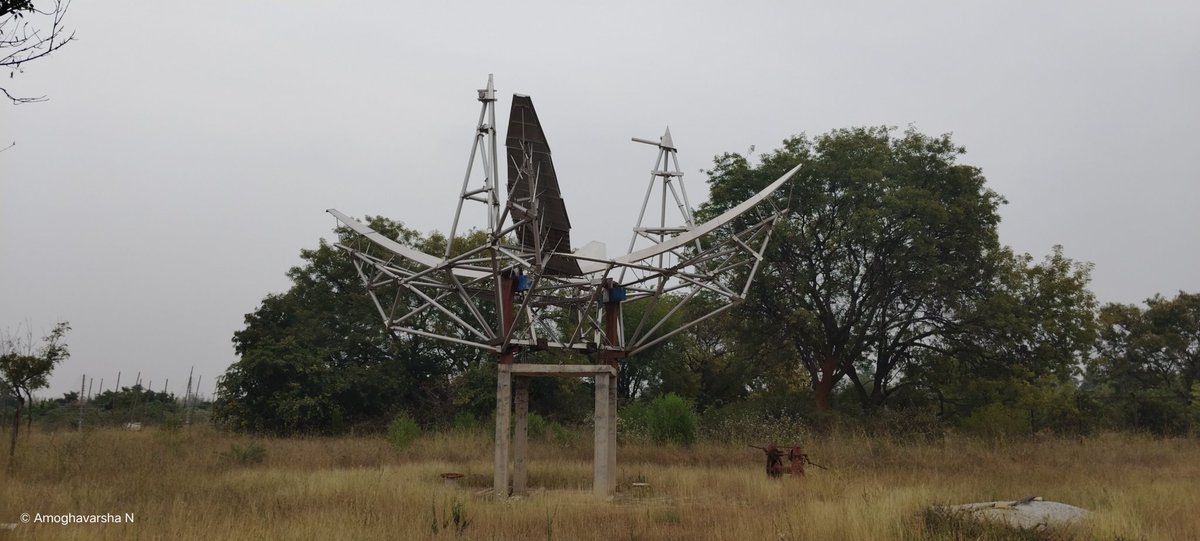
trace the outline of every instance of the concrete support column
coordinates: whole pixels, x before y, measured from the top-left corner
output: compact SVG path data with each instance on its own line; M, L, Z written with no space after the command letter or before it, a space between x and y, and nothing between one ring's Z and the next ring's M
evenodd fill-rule
M528 422L529 391L530 377L514 376L515 404L515 421L513 451L513 475L512 486L514 495L522 495L526 493L527 487Z
M616 480L611 476L615 473L610 466L610 452L615 451L610 444L610 429L612 418L612 409L610 401L611 376L607 374L597 374L595 378L594 449L593 465L594 469L594 482L593 489L595 497L606 498L612 495L611 488Z
M618 387L617 383L618 379L616 375L609 376L610 382L608 393L608 412L607 453L608 487L608 495L612 496L616 494L617 476L616 456L617 446L617 395Z
M508 470L513 393L512 392L512 364L498 364L497 400L496 419L495 448L494 494L498 498L507 497L509 493Z

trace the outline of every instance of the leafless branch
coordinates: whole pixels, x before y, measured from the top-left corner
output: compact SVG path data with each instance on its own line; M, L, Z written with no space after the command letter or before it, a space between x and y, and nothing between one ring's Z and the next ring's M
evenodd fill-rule
M0 15L0 67L8 69L10 79L20 72L24 63L42 58L56 51L75 39L75 32L66 30L63 21L72 0L52 0L41 4L45 8L35 5L27 11L10 11ZM0 92L15 104L45 101L46 97L16 97L4 87L0 87Z
M2 92L6 98L10 100L15 104L29 103L45 101L47 100L47 96L31 97L18 97L11 94L7 89L0 87L0 92Z

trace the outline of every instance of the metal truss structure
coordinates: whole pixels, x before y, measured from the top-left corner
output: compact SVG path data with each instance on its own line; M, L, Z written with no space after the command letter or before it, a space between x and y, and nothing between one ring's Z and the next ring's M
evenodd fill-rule
M500 206L494 86L490 77L487 88L479 91L481 110L468 165L445 252L441 258L398 243L335 209L327 211L358 234L358 240L337 246L350 254L386 325L392 330L471 346L503 356L519 351L558 349L601 354L610 361L637 354L739 303L746 296L779 213L777 208L737 230L730 230L734 220L754 208L772 203L769 197L796 172L790 171L744 203L703 224L694 225L669 129L659 141L633 140L657 146L659 152L627 254L608 259L604 244L593 242L573 251L569 244L569 224L544 136L528 97L515 96L508 137L508 174L506 205ZM486 242L457 254L453 252L464 210L474 202L486 207ZM635 321L621 321L620 305L639 301L651 303ZM646 227L647 208L656 191L661 192L658 223ZM696 314L683 308L698 297L705 297L707 312ZM682 224L668 223L668 199L679 212ZM652 306L665 301L669 309L656 311ZM650 241L649 246L635 250L639 240ZM482 170L482 180L472 183L473 175Z
M568 375L596 377L597 407L596 489L598 495L611 494L615 486L615 391L620 359L635 355L735 306L745 298L761 261L775 223L782 215L771 196L797 172L792 169L748 200L703 223L697 225L679 171L677 152L669 130L657 141L633 139L659 149L627 253L608 258L605 245L594 241L573 250L570 238L571 228L544 132L529 96L513 95L503 158L499 155L495 116L496 92L490 75L486 88L477 92L481 107L465 175L444 252L435 256L393 240L335 209L327 211L357 235L337 246L350 255L386 326L393 331L471 346L497 355L499 362L496 491L506 490L512 376L518 376L518 426L522 423L521 407L527 407L527 376ZM562 349L592 355L594 364L568 364L553 368L531 364L513 365L516 353ZM460 230L461 222L467 214L483 215L482 241L468 247ZM514 490L524 489L523 451L518 451ZM641 303L629 321L623 317L623 307ZM505 159L507 178L501 189L500 160Z

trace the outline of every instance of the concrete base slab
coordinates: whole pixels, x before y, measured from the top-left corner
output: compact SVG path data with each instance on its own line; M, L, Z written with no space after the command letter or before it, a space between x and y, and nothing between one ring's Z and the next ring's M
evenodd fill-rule
M1072 524L1081 521L1089 515L1090 511L1064 503L1031 499L1032 500L985 502L949 506L945 509L978 519L1007 524L1011 526L1028 529L1039 526L1056 526Z

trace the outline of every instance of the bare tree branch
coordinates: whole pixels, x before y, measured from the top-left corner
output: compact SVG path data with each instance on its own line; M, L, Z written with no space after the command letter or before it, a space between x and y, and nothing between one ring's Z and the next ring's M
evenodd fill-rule
M10 80L20 71L24 63L42 58L56 51L75 39L75 31L68 32L63 21L72 0L51 0L39 4L34 0L0 0L0 67L8 68ZM0 87L0 92L15 104L45 101L46 97L16 97L4 87Z
M6 98L10 100L15 104L38 102L46 101L48 99L46 96L32 97L18 97L11 94L7 89L0 87L0 92L2 92Z

